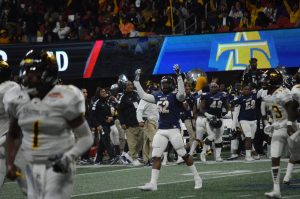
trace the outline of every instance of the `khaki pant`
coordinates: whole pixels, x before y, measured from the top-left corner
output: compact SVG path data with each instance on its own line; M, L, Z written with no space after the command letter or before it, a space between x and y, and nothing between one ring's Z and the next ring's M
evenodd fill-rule
M189 147L191 147L193 142L196 138L196 134L195 129L194 131L195 125L194 120L188 119L187 118L184 122L185 125L189 135L189 141L186 145ZM193 121L193 125L192 123Z
M154 136L157 131L157 125L154 121L148 120L145 123L145 127L143 128L144 134L143 154L143 161L146 162L150 160L151 160L152 156L152 149L153 151L152 144Z
M115 124L117 128L119 133L119 138L120 144L119 148L120 146L120 152L122 153L124 150L126 142L125 136L125 132L124 131L121 127L120 121L119 120L115 120Z
M138 158L138 155L141 150L142 150L143 142L143 131L141 127L130 127L125 130L125 132L127 137L127 141L129 150L129 154L133 159L134 160Z

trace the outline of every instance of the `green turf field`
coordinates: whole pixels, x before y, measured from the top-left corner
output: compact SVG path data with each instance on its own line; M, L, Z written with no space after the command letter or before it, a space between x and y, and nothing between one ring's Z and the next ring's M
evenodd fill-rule
M196 162L196 166L203 179L203 188L200 190L194 190L193 178L189 173L189 169L184 165L170 165L162 167L162 169L159 181L158 191L154 192L142 192L135 187L142 185L150 179L151 168L147 167L103 166L79 167L76 174L74 192L72 198L81 199L138 199L150 198L161 199L205 198L209 199L214 198L222 199L233 198L264 198L264 192L271 190L272 184L269 160L262 160L252 163L246 163L242 161L225 162L221 163L209 162L205 164ZM290 186L282 185L282 192L283 198L300 198L300 166L294 168L292 184ZM19 199L24 198L20 193L15 182L7 182L0 193L0 199ZM283 160L281 179L283 177L287 163Z

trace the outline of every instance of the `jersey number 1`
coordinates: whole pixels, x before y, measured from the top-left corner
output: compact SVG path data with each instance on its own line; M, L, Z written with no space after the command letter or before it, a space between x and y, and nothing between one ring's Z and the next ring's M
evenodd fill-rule
M38 120L34 122L33 125L33 135L32 144L32 148L35 149L39 146L39 142L40 128L40 124L39 120Z

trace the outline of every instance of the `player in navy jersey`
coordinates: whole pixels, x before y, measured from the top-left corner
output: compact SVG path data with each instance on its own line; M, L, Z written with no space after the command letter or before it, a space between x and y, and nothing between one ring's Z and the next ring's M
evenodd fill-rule
M184 84L182 78L180 74L180 69L178 65L174 65L174 69L177 75L178 86L178 90L179 91L175 92L175 80L170 76L164 76L161 81L161 85L162 93L157 94L153 95L145 93L139 82L140 75L141 71L140 69L136 70L135 75L135 79L134 84L141 99L151 103L156 103L159 111L159 125L158 130L153 139L152 147L153 147L152 155L153 159L153 163L151 177L151 181L143 186L138 187L142 190L154 191L157 190L157 181L159 176L159 172L161 167L161 157L168 144L169 140L179 156L182 157L190 169L194 177L195 185L194 189L200 189L202 186L202 180L199 175L194 164L191 156L186 152L181 134L180 133L180 126L179 121L180 117L180 113L182 110L182 103L185 99L185 95Z
M224 93L219 92L219 88L218 84L214 83L210 83L210 92L205 94L202 94L201 101L201 106L200 104L201 111L205 116L207 120L206 127L208 135L205 141L204 147L200 157L203 162L206 162L206 157L205 157L207 149L211 146L213 141L215 144L215 159L218 163L219 162L223 161L221 157L222 141L222 137L224 130L223 125L222 116L225 115L228 109L228 102Z
M237 98L234 102L235 106L233 114L233 123L232 130L236 130L237 127L239 122L245 136L245 143L246 155L245 160L248 161L252 161L254 160L251 155L252 145L252 140L254 139L256 130L257 128L257 114L256 116L257 95L253 93L251 93L251 89L249 85L245 85L242 91L242 95Z

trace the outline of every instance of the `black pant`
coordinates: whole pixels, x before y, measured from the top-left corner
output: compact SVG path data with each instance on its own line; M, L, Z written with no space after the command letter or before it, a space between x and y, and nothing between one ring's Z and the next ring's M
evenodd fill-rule
M255 149L258 154L264 154L263 142L265 141L266 142L269 144L270 144L270 140L271 140L269 136L265 134L263 129L264 127L264 125L262 125L262 121L259 121L258 119L257 128L257 129L253 143Z
M110 135L110 126L103 126L103 132L100 132L100 138L99 145L97 151L96 163L97 162L102 162L103 158L103 154L106 149L108 154L110 158L111 159L115 157L115 155L111 144Z

